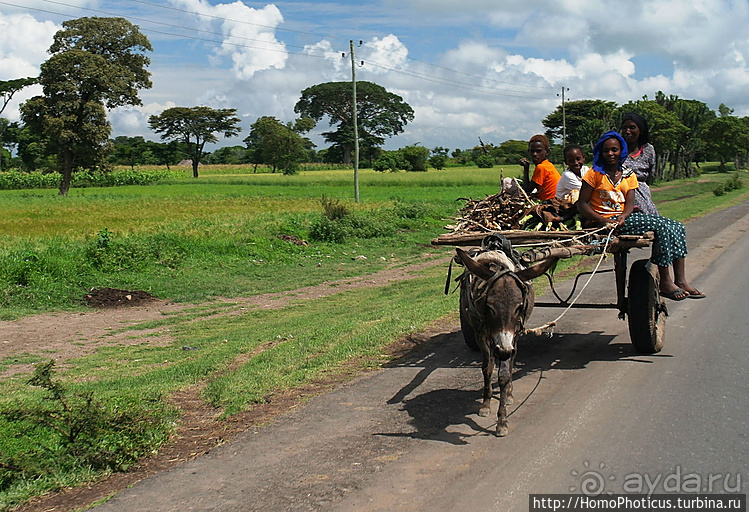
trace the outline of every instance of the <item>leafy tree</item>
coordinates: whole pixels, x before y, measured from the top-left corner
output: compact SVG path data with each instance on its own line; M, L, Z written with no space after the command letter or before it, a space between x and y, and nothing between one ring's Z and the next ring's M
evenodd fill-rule
M210 154L210 164L222 164L233 165L246 163L250 162L250 153L246 147L237 145L235 146L228 146L220 148Z
M251 133L244 141L249 149L253 151L254 163L270 165L274 173L278 168L285 174L295 174L299 163L313 145L310 140L300 134L308 131L315 125L313 120L306 118L300 119L293 123L283 124L273 116L263 116L251 125Z
M241 129L236 125L242 121L236 116L236 109L214 109L204 106L195 107L175 107L164 110L160 115L153 115L149 117L149 125L154 132L161 133L161 140L178 140L187 145L192 162L193 176L198 177L198 167L201 159L204 155L204 147L206 143L215 143L218 139L216 133L222 133L224 137L232 137L238 135Z
M729 158L733 160L741 160L749 149L749 123L742 119L734 116L728 116L718 117L707 123L702 134L702 138L708 152L717 157L720 162L720 169L723 173L727 170L725 165Z
M651 141L656 153L656 179L663 180L673 177L667 174L667 166L679 145L680 141L689 129L680 122L677 115L658 102L651 100L644 99L634 102L630 102L618 108L616 123L617 129L621 123L620 119L625 113L632 112L640 114L648 121Z
M337 126L335 131L323 133L325 140L343 149L344 163L351 163L351 153L354 146L352 97L353 93L350 82L330 82L313 86L304 90L294 109L300 115L319 121L324 117L328 118L330 126ZM357 82L357 123L360 140L371 146L381 145L387 137L399 134L404 130L404 126L414 118L414 110L399 96L389 92L381 86L367 81Z
M146 146L154 161L158 165L165 165L169 171L171 165L174 165L180 162L189 152L189 147L185 144L177 140L173 140L167 143L162 143L151 141L146 141Z
M144 164L147 156L147 147L146 142L143 137L139 136L134 137L118 136L112 141L113 145L113 152L109 161L119 165L129 165L133 170L136 165Z
M31 77L23 78L4 81L0 80L0 97L2 101L2 105L0 107L0 114L2 113L9 103L15 93L22 89L35 83L37 83L38 79Z
M411 145L403 148L400 151L405 162L405 170L411 172L427 172L427 164L430 152L428 148L418 145Z
M558 106L556 110L543 119L542 124L547 128L546 135L550 140L561 139L566 125L566 143L576 143L592 149L600 135L615 126L612 119L616 106L616 102L600 100L579 100L565 103L563 116L562 105Z
M402 154L400 151L384 151L373 164L373 170L380 172L387 172L385 171L396 172L405 168L406 164Z
M145 68L150 62L143 52L152 50L150 42L137 28L124 18L108 18L90 17L63 22L63 28L56 33L49 52L52 56L42 64L39 81L43 89L43 95L32 98L21 106L22 120L35 132L50 139L47 148L56 152L62 173L59 195L66 195L69 189L73 170L82 167L94 167L102 163L108 146L111 127L106 118L106 110L125 105L141 105L137 90L151 87L150 75Z
M501 143L492 155L499 164L517 164L521 158L528 156L528 142L524 140L514 140L510 139Z
M433 155L429 157L428 162L429 166L430 166L437 170L445 169L447 158L444 154L438 153Z

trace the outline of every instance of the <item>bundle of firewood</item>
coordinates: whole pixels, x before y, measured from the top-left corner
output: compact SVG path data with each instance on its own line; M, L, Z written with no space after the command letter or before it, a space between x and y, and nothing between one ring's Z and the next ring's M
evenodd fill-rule
M459 198L467 203L459 211L456 224L445 227L455 233L472 232L486 232L510 230L523 230L546 231L556 230L579 229L579 221L575 217L577 212L575 204L555 199L537 204L522 195L513 195L503 191L480 200Z

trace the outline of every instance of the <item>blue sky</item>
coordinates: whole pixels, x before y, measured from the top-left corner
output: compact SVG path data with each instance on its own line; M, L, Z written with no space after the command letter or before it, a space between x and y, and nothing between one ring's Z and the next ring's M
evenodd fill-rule
M218 145L241 144L254 120L266 114L287 122L294 119L293 107L303 89L321 82L350 80L349 40L356 40L357 79L375 82L404 98L415 109L415 118L400 135L387 141L387 149L417 143L430 147L471 148L481 140L497 144L508 139L526 139L543 129L540 121L560 103L559 93L564 86L568 100L601 99L622 103L661 91L705 102L715 110L723 102L741 116L749 115L749 2L745 0L629 0L609 3L596 0L375 0L363 2L307 1L266 2L203 0L0 0L0 80L36 75L54 35L64 20L87 16L124 16L140 27L155 48L150 55L153 88L141 91L142 106L117 109L109 113L114 135L140 135L156 140L147 123L148 116L173 106L207 105L216 108L236 108L242 120L243 134ZM31 89L20 92L3 115L13 120L18 119L17 104L40 91ZM323 121L313 133L313 140L324 148L319 133L329 128Z

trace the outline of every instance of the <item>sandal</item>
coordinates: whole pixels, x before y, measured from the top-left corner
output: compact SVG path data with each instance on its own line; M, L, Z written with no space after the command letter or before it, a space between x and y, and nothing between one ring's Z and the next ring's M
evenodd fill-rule
M685 299L691 295L682 289L678 288L670 292L660 292L660 296L676 301L680 301Z
M688 294L687 297L693 299L701 299L706 297L706 294L696 289L692 290L694 291L687 291L686 293Z

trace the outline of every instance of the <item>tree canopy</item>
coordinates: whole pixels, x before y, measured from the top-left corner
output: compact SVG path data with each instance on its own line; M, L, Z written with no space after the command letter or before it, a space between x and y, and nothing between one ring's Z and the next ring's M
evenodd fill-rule
M150 75L145 68L150 62L143 52L152 50L150 42L137 28L124 18L106 18L93 17L65 21L61 30L56 33L49 52L52 56L42 64L39 79L44 95L33 97L21 106L22 120L31 130L48 138L47 148L56 152L62 173L59 195L67 195L74 168L95 167L104 161L105 153L109 146L110 125L107 119L105 109L126 105L141 105L137 90L151 87Z
M303 91L300 99L294 107L295 112L303 116L319 121L327 116L330 126L337 126L335 131L323 133L324 140L343 149L345 163L351 163L351 152L354 146L353 119L353 90L350 82L329 82L309 87ZM403 132L405 125L414 119L414 111L401 97L372 82L362 81L357 83L357 122L359 137L365 147L381 145L386 138Z
M204 147L206 143L214 143L218 141L217 134L221 134L226 138L238 135L242 131L238 124L242 121L236 115L236 109L215 109L204 106L194 107L175 107L164 110L160 115L153 115L149 117L149 125L154 132L161 133L161 140L178 140L188 145L190 156L192 160L193 176L198 177L198 167L201 159L204 155Z
M299 163L304 159L306 152L314 146L312 142L301 134L310 130L314 125L314 121L309 118L302 118L293 123L283 124L273 116L263 116L251 125L251 133L244 141L252 152L252 161L257 164L263 164L270 165L273 173L280 168L284 174L295 174Z

